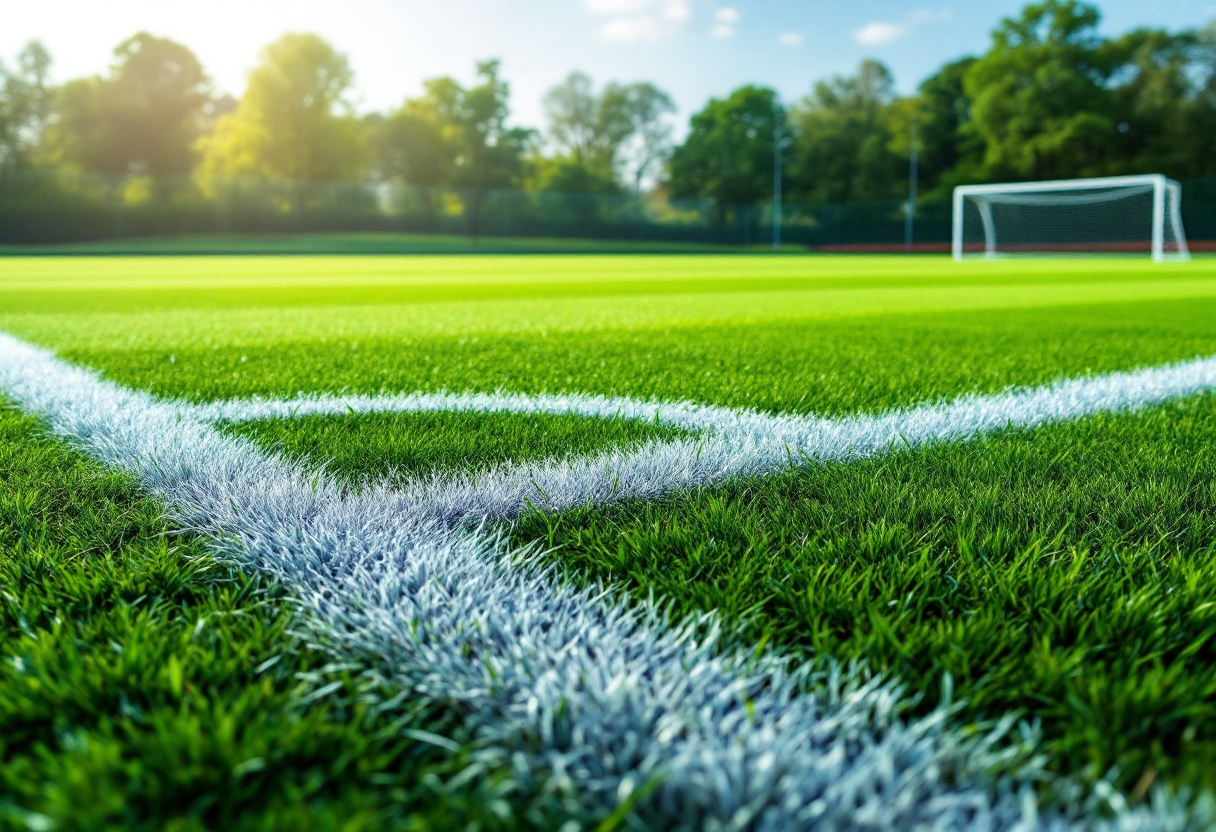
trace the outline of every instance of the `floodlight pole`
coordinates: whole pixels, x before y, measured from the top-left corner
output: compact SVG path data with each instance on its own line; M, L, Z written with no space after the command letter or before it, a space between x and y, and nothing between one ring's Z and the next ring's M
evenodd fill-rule
M917 197L918 159L916 125L912 123L910 136L911 142L909 173L909 195L906 207L905 226L905 250L911 253L913 246L914 224L914 215Z
M781 243L782 196L782 163L781 114L780 104L775 103L773 114L774 169L773 186L773 202L772 215L773 237L773 251L779 251Z

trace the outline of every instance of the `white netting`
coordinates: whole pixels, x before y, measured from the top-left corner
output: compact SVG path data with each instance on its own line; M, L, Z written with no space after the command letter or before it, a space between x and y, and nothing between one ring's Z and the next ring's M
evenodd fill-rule
M1051 255L1072 254L1147 254L1158 260L1189 258L1180 210L1181 188L1176 182L1159 177L1124 177L1126 178L958 188L955 197L955 232L954 249L956 257L972 256L991 257L1027 254Z

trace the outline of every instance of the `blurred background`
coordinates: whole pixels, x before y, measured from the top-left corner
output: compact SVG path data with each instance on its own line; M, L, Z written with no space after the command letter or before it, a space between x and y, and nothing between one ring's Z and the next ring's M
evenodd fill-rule
M0 2L0 252L51 251L469 251L769 249L944 252L950 238L950 190L959 184L1162 172L1183 182L1185 223L1197 249L1216 239L1216 62L1216 8L1205 2L942 2L918 8L886 0L849 4L777 0L747 6L697 0L507 0L295 2Z

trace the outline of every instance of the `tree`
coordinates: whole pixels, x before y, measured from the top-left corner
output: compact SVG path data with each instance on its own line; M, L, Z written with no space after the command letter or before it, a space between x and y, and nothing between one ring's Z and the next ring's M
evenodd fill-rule
M791 191L805 199L837 202L858 199L886 199L901 196L906 186L906 145L903 155L897 155L891 126L892 106L895 102L894 83L890 71L878 62L864 61L853 76L838 76L817 83L810 94L795 107L792 114L797 136L791 156Z
M892 126L898 154L905 159L910 148L906 142L915 125L918 145L920 179L923 191L931 197L934 191L973 181L983 177L983 148L970 127L972 101L965 88L965 76L977 59L967 57L944 66L920 85L917 96L905 102L899 102L893 111Z
M630 175L635 193L640 193L643 181L670 156L672 148L672 127L670 116L675 113L675 106L670 96L652 84L643 82L624 87L621 107L630 126L628 137L618 150L617 163L623 165Z
M375 177L382 181L428 186L445 184L450 180L457 149L445 136L444 129L432 107L427 106L427 101L408 101L397 111L372 126L371 133Z
M1197 33L1198 48L1195 54L1195 79L1196 87L1188 120L1192 127L1190 135L1192 150L1188 159L1187 173L1194 175L1206 175L1214 172L1212 159L1216 159L1216 20Z
M629 84L609 83L599 95L595 93L591 79L583 73L574 72L547 93L544 100L550 139L570 160L563 168L562 181L592 183L598 188L624 174L638 190L642 180L666 155L670 148L671 127L666 118L675 110L671 97L650 83ZM576 175L571 170L572 164L588 167L586 174Z
M304 181L347 179L357 176L363 168L362 132L344 96L354 79L346 58L314 34L288 34L263 49L258 66L250 73L248 86L236 110L217 119L213 133L198 143L203 157L199 172L206 177L258 177Z
M1005 18L993 33L993 48L966 71L964 86L973 103L971 125L984 148L984 162L989 178L1053 179L1097 175L1114 169L1107 156L1116 136L1115 96L1107 82L1112 68L1104 58L1096 31L1100 18L1097 8L1077 0L1047 0L1026 6L1018 18Z
M1117 124L1108 161L1112 172L1165 172L1174 176L1203 175L1211 172L1210 156L1214 124L1210 103L1204 100L1198 78L1202 77L1202 63L1205 53L1200 35L1194 32L1170 33L1161 30L1139 29L1102 45L1103 62L1111 67L1111 75L1120 82L1112 86L1114 102L1113 119Z
M58 121L53 132L53 143L59 159L69 166L85 170L123 174L134 173L158 176L190 173L194 159L192 148L203 127L204 112L210 102L210 85L200 63L185 46L141 32L114 49L115 61L107 77L78 79L65 85L59 98Z
M488 190L506 188L518 184L525 170L524 157L534 144L535 135L532 130L508 126L510 87L500 74L500 64L496 59L476 63L477 84L468 88L448 76L430 80L424 83L425 93L421 99L407 103L406 107L437 129L446 147L447 165L444 184L466 189L465 204L471 233L475 236L479 233L481 212Z
M24 47L18 56L16 70L10 74L0 64L0 170L29 165L32 153L41 145L49 118L51 92L48 78L52 59L44 46L35 40Z
M672 154L670 165L670 190L674 197L714 199L724 204L753 204L772 197L774 166L774 118L788 125L775 91L748 85L737 89L727 99L712 99L703 110L692 116L688 137Z
M536 190L559 193L582 194L614 194L618 192L617 184L612 177L570 157L558 157L551 159L539 158L532 163L535 169L529 185Z
M543 98L542 105L548 121L549 138L560 150L569 154L575 163L584 163L591 154L593 146L597 143L597 133L600 127L600 99L594 92L592 79L584 73L575 71L569 74L564 81L550 89Z
M517 183L524 170L524 156L534 141L534 131L508 126L510 86L500 77L500 64L496 59L476 64L476 73L480 83L467 89L452 78L440 78L425 82L426 93L419 108L428 111L452 149L452 162L447 184L478 190L509 187Z

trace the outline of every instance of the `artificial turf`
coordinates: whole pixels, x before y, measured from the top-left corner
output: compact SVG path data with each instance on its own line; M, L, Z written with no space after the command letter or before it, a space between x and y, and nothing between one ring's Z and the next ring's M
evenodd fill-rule
M1021 262L957 266L938 258L484 257L476 258L89 258L9 260L0 279L0 325L127 385L194 400L318 391L509 390L617 394L839 415L1216 353L1216 262L1159 267L1132 261ZM971 719L1017 711L1043 726L1043 749L1056 771L1108 776L1137 796L1155 782L1216 788L1208 761L1215 751L1216 570L1210 564L1216 519L1216 403L1203 396L1144 412L1001 434L975 443L929 447L875 461L812 468L672 496L660 502L526 518L512 531L517 541L543 540L570 581L606 580L658 595L680 613L716 608L755 639L807 654L862 661L900 677L930 708L948 671ZM352 480L587 451L647 435L617 424L534 417L399 414L252 423L228 428L326 465Z
M1068 424L1013 431L970 443L936 445L865 462L826 465L675 495L661 501L526 518L513 533L520 544L541 539L555 561L578 579L624 580L631 588L667 599L677 616L713 608L746 627L747 639L845 661L858 660L902 679L928 709L939 704L942 676L948 672L970 718L992 718L1015 711L1043 728L1042 748L1055 772L1108 776L1127 790L1161 781L1216 788L1216 546L1216 396L1204 395L1137 414L1095 417Z
M530 807L512 800L510 777L480 756L478 779L451 782L469 768L476 749L462 726L458 708L392 695L393 707L384 707L369 681L299 634L288 596L271 583L213 561L201 539L174 531L162 518L162 508L125 477L107 472L43 432L37 422L0 403L0 743L0 829L359 830L381 829L502 828Z
M355 484L383 480L399 483L410 478L455 471L481 472L505 464L589 454L608 448L635 445L647 439L682 435L682 431L654 424L614 419L587 419L566 415L443 412L439 413L381 413L265 420L227 425L224 429L256 440L268 450L324 464L327 470Z

